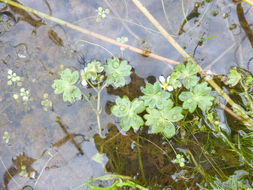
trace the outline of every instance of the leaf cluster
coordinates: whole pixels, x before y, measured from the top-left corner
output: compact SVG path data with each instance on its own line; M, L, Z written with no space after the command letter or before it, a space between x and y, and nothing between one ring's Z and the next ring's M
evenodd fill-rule
M189 62L187 63L182 63L175 68L176 71L171 73L169 77L169 84L173 86L174 89L179 88L179 93L172 94L162 88L162 84L157 81L153 84L147 82L145 87L141 89L143 95L139 97L139 100L135 99L132 103L127 97L117 98L116 105L112 107L112 113L116 116L121 118L121 126L123 130L128 131L131 127L136 130L145 124L145 125L150 127L150 132L153 134L162 134L168 138L170 138L176 134L176 130L175 123L183 119L184 118L183 109L188 110L192 113L199 107L203 112L207 112L213 104L214 97L210 95L211 89L206 82L200 82L200 78L196 74L200 71L196 64ZM177 102L175 106L173 100L180 99L182 102ZM136 114L145 112L143 118ZM137 113L134 109L139 111Z
M113 85L116 88L124 86L126 83L125 77L128 76L130 76L132 67L130 66L126 60L120 60L119 58L115 57L107 60L107 64L104 67L104 69L106 73L107 78L107 82L109 85Z
M126 83L125 77L130 76L132 67L128 63L126 60L122 60L116 57L107 59L107 64L102 65L100 61L95 60L88 63L84 69L80 73L80 77L78 71L73 71L68 68L60 72L59 71L60 79L55 79L52 85L55 94L63 94L63 101L66 102L68 101L72 103L77 99L80 99L82 95L81 91L76 85L80 78L82 85L86 87L88 83L94 88L93 84L99 84L104 82L104 87L109 86L107 85L112 85L116 88L124 86ZM95 89L97 93L100 89Z
M79 78L79 74L77 71L73 71L73 73L70 69L66 69L60 72L59 73L59 74L61 78L56 80L55 79L53 85L51 86L55 89L54 93L57 94L63 94L63 100L64 102L68 101L70 102L74 102L76 98L81 98L81 93L80 89L76 86L75 85Z
M169 82L173 87L174 89L183 87L182 86L182 85L187 89L189 89L193 87L197 84L200 79L197 75L198 71L199 73L199 68L197 64L190 62L186 62L188 63L182 63L176 66L175 71L171 73L170 77Z

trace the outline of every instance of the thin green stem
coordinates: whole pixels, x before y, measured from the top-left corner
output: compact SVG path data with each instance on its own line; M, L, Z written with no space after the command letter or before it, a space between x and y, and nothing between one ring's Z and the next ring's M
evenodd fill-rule
M101 105L100 99L101 101L101 94L102 90L100 87L97 91L97 109L95 113L96 113L97 122L98 126L98 132L100 136L102 136L101 131L102 131L101 128L100 116L101 112L101 108L100 103Z
M215 166L216 165L217 165L215 161L214 160L212 161L216 164L214 165L208 157L205 152L206 152L205 150L200 144L198 140L192 132L190 130L190 132L194 138L201 150L202 150L203 154L207 160L218 174L220 177L225 178L225 175L221 169Z
M239 151L238 150L232 142L230 142L230 141L221 131L220 134L225 141L226 141L233 151L237 153L239 157L243 158L243 160L246 164L252 168L253 168L252 164L248 162L246 158L245 158L243 154L239 153L241 152Z
M193 162L196 168L201 175L206 179L208 178L208 176L205 172L201 165L198 164L190 150L188 150L189 155L190 155Z
M83 96L89 104L93 111L96 112L96 110L87 96L83 93L82 96L83 94Z
M188 22L187 17L185 10L184 4L184 0L181 0L181 5L184 18L185 21Z
M138 160L141 174L143 180L146 184L146 178L145 177L143 165L142 161L141 152L139 147L137 144L136 148L137 147ZM137 142L139 145L139 135L137 138Z
M167 138L167 137L164 136L167 142L168 142L172 149L175 154L176 156L177 154L177 153L173 146Z
M89 85L98 93L98 91L96 87L88 80L86 80Z

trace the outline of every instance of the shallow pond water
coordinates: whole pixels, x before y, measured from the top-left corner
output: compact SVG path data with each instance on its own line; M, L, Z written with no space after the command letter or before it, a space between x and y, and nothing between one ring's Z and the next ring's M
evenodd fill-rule
M205 163L204 148L208 149L206 139L213 138L208 135L198 134L194 136L198 141L191 139L185 141L167 140L158 135L150 135L146 129L137 134L133 132L126 133L121 130L119 119L110 114L110 108L117 96L127 95L132 99L141 95L140 88L144 86L146 81L153 81L161 75L167 76L172 70L175 65L146 56L127 50L123 50L119 47L32 14L10 6L4 3L0 3L1 12L0 29L0 131L1 138L0 145L0 189L18 190L31 188L40 190L51 189L73 189L94 177L102 176L108 173L112 173L130 176L144 186L155 189L198 189L203 176L194 170L194 164L189 164L188 170L192 171L191 175L186 174L187 170L182 169L171 162L175 156L171 144L178 150L190 149L196 157L196 161L203 161L203 168L211 174L216 175L210 163ZM141 0L145 6L160 23L190 55L194 57L202 68L207 69L218 75L226 74L231 66L238 66L253 71L252 35L246 34L238 17L237 5L229 0L220 1L156 0ZM169 44L162 35L139 10L131 0L106 0L102 1L86 0L66 0L62 1L50 0L23 0L22 4L110 38L127 37L127 44L138 48L146 52L151 52L170 59L180 62L184 61L183 57ZM127 86L116 90L110 87L103 91L101 99L102 108L101 121L103 139L97 133L96 116L86 101L82 100L72 104L63 102L61 96L55 94L51 85L63 68L82 69L84 63L95 59L105 63L107 58L114 56L122 57L130 62L134 69ZM215 147L219 155L224 155L220 162L218 167L223 168L224 175L231 175L235 171L228 166L234 166L240 168L238 160L222 147L217 139ZM30 93L28 104L24 104L14 99L13 94L19 94L22 87ZM252 30L253 16L253 7L242 2L246 20ZM16 84L8 85L8 70L11 70L23 79L21 87ZM110 12L106 18L98 20L98 7L108 8ZM228 120L224 111L219 109L224 125L230 128L234 122ZM96 96L91 89L85 89L92 96ZM212 38L200 43L200 38ZM142 169L140 169L140 160L142 160ZM79 189L87 189L84 185Z

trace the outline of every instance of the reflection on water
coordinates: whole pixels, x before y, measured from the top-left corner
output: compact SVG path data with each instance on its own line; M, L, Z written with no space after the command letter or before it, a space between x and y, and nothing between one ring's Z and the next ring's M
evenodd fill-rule
M115 173L133 177L138 183L157 189L167 188L176 189L197 189L196 184L204 178L192 163L189 168L183 169L171 162L174 158L174 153L171 145L180 151L189 150L196 159L209 174L216 174L213 168L218 169L219 176L230 175L239 164L238 158L219 141L203 133L192 136L185 131L180 131L181 139L168 141L158 135L150 135L146 127L137 134L132 131L126 134L120 130L119 121L110 114L110 108L115 100L115 96L127 95L132 99L141 95L141 88L145 85L145 81L153 81L160 75L166 76L171 72L172 66L154 59L131 52L93 38L75 31L14 7L0 3L0 87L0 135L9 133L8 142L1 139L0 148L0 189L72 189L93 177L101 176L107 173ZM250 24L243 24L242 18L249 23L253 23L253 13L249 6L243 4L244 10L228 1L195 2L185 1L183 11L181 1L150 1L144 0L143 3L170 33L174 34L177 41L205 67L212 63L211 70L219 74L224 74L231 65L239 65L252 71L252 57L251 38L252 28ZM163 38L130 1L93 1L70 0L61 1L45 0L33 1L23 0L23 4L114 39L124 37L128 39L126 43L144 50L147 56L149 51L179 61L183 60L178 54ZM58 72L64 68L80 69L84 66L80 62L96 59L104 62L110 56L119 56L129 61L134 68L128 85L116 90L109 86L102 96L102 106L101 121L105 138L101 138L96 133L96 119L87 102L81 100L73 104L63 103L59 97L54 94L51 85ZM22 84L18 86L17 79L8 86L8 70L12 70L16 76L22 77ZM99 6L110 9L110 13L103 19L96 23ZM216 155L224 155L218 158L202 153L210 148L215 147ZM197 46L201 38L207 38L216 35L220 36L203 42L201 46ZM238 25L234 30L228 29L234 24ZM92 97L94 95L91 89L86 89ZM236 125L229 119L229 126ZM103 155L101 160L97 155ZM211 147L211 139L214 143Z

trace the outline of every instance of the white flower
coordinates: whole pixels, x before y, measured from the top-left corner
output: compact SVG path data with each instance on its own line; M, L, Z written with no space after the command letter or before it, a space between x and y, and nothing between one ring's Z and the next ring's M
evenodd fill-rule
M85 73L87 69L86 67L85 69L80 71L81 78L81 82L82 86L86 87L88 83L87 82L85 77Z
M173 87L170 85L169 84L169 80L170 76L169 75L165 81L165 77L163 76L159 76L160 86L165 90L169 91L173 91Z
M30 93L29 90L24 89L26 88L21 88L20 91L20 95L22 98L23 102L28 102L29 100Z
M25 102L29 100L28 96L23 96L22 100L23 98L23 102L24 100Z
M13 97L16 101L19 97L19 95L18 94L14 94Z
M87 81L85 79L81 81L82 86L86 87L87 85Z
M10 69L8 69L8 75L12 75L13 71Z
M103 19L105 19L110 12L110 10L109 9L105 9L101 7L97 7L99 8L95 11L98 13L96 21L99 22Z

